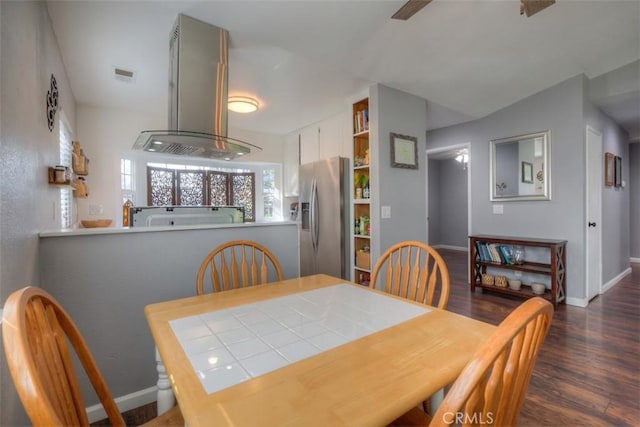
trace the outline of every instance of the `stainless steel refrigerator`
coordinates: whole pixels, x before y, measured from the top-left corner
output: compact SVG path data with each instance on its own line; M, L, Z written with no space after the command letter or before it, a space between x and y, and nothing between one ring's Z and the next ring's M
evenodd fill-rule
M349 217L349 158L335 157L312 163L301 165L299 170L300 234L300 276L322 273L347 279L350 260Z

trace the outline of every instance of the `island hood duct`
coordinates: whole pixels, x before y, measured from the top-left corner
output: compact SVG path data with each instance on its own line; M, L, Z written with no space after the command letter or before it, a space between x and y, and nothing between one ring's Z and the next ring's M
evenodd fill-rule
M169 130L153 130L141 132L132 149L171 154L229 160L249 153L252 148L261 148L243 141L227 137L228 58L228 31L181 14L176 19L170 40L169 103Z

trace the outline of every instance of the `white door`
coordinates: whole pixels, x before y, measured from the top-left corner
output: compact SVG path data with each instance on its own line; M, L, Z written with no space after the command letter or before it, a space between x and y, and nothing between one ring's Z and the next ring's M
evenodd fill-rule
M602 212L601 205L603 182L603 153L602 134L587 125L586 134L586 174L587 178L586 217L586 284L587 298L590 300L601 292L602 272Z

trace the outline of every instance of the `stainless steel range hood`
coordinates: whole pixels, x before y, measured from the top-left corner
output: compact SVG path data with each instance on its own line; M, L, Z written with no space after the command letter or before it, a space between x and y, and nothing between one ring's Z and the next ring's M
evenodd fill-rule
M176 20L170 39L169 107L169 130L157 130L143 131L134 144L133 149L163 153L229 160L249 153L251 148L262 149L243 141L227 137L228 58L228 31L181 14Z

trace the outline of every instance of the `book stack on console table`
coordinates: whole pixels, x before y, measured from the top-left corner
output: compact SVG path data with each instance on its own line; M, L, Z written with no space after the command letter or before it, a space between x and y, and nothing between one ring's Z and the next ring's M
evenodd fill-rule
M513 263L512 254L512 249L510 246L494 243L476 242L476 248L482 261L508 265Z

